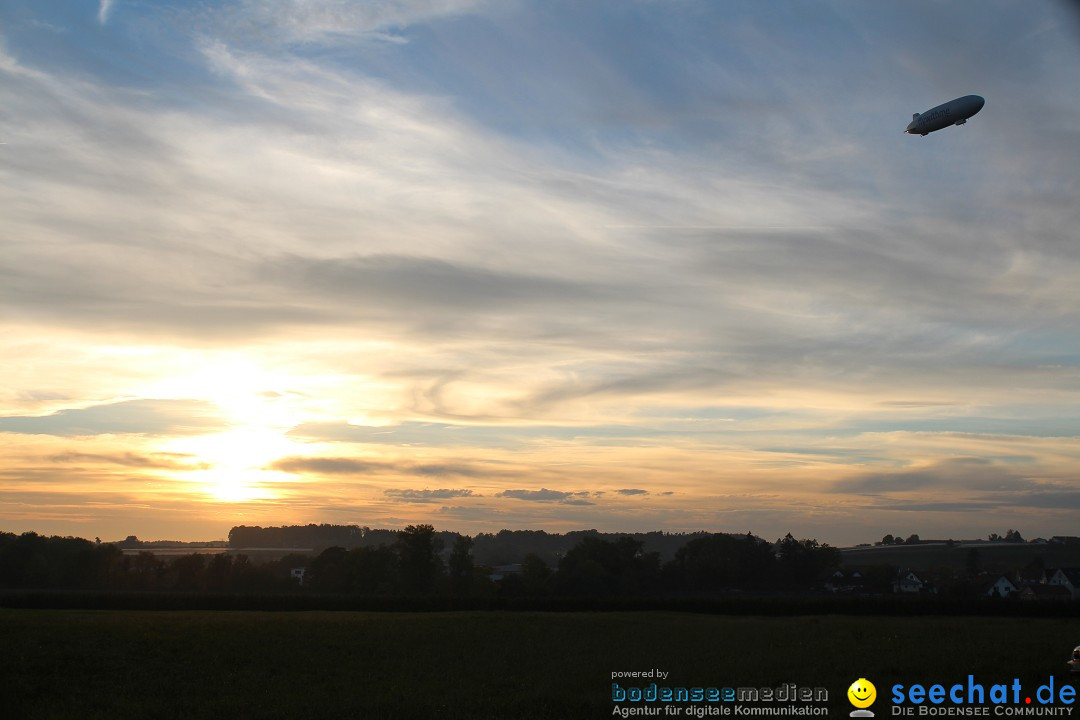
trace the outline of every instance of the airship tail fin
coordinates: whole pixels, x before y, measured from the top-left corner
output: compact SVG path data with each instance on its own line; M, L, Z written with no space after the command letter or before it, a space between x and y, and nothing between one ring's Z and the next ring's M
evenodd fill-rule
M917 119L920 117L920 113L914 113L912 117L913 120Z

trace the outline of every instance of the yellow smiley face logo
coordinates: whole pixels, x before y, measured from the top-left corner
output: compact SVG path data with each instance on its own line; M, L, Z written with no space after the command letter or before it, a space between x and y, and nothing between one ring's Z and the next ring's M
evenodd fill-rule
M866 708L873 704L876 698L876 688L872 683L864 678L860 678L849 687L847 694L849 700L854 707L862 709Z

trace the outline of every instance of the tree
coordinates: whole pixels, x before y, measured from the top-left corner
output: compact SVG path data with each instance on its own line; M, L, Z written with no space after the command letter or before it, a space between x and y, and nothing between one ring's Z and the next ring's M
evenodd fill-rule
M981 570L981 556L977 549L971 548L966 555L965 566L968 578L973 578L978 576Z
M204 583L205 579L205 556L197 553L177 557L172 563L168 570L175 588L184 591L193 591L205 589Z
M1016 543L1023 543L1024 539L1022 538L1021 533L1017 530L1009 529L1006 533L1004 538L1005 542Z
M350 588L350 584L346 561L348 551L341 547L329 547L322 552L310 563L304 581L314 589L321 592L347 592Z
M433 526L426 524L408 526L399 532L395 547L398 556L402 590L411 593L428 593L433 589L437 579L442 572L442 563L437 554L441 549L441 542L436 538Z
M551 588L552 571L540 556L534 553L529 553L523 558L521 577L521 588L524 593L530 595L545 595L549 593Z
M591 595L632 594L653 590L659 582L659 557L657 553L643 553L642 542L628 537L621 537L614 541L608 541L592 536L586 536L561 559L555 582L561 591L574 594Z
M205 571L205 584L208 589L214 591L224 591L232 589L232 557L226 552L215 554L210 560Z
M882 539L879 544L884 545L892 545L894 542L894 536L891 534L886 534Z
M85 539L69 537L45 537L32 532L27 532L17 536L11 533L0 533L0 587L81 588L104 587L123 563L122 551L111 545L96 545Z
M862 569L862 574L865 580L865 591L887 594L893 592L893 588L894 582L898 576L900 569L894 565L886 564L870 565Z
M919 534L911 534L904 542L905 544L912 545L918 544L920 541Z
M273 587L273 579L259 569L265 566L255 566L247 555L239 554L233 557L231 568L231 584L233 592L247 592L264 591Z
M1045 572L1045 562L1042 556L1036 556L1025 566L1021 572L1022 579L1029 581L1042 582Z
M392 548L382 545L371 547L360 547L349 551L348 563L351 586L354 591L364 594L392 594L398 585L398 557Z
M714 534L692 540L676 551L675 558L664 569L675 585L692 592L710 592L756 582L768 572L775 559L769 545L751 535L737 537L724 534Z
M129 580L133 588L139 590L153 589L157 588L164 570L164 563L151 553L147 551L140 551L135 557L130 559L130 564L128 564Z
M474 572L474 562L470 552L473 542L469 536L458 535L451 550L448 562L451 588L455 593L464 594L469 592L472 588Z
M825 571L840 566L840 551L826 544L821 544L815 539L796 540L789 532L784 538L778 541L777 560L778 566L781 571L781 582L804 587L825 573Z

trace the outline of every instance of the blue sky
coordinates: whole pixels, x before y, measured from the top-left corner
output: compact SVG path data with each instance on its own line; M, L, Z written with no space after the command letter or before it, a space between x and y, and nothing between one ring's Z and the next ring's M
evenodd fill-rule
M1069 533L1080 498L1078 479L1078 219L1080 11L1065 2L552 2L449 0L112 3L6 2L0 12L0 348L6 380L0 391L0 527L67 534L210 538L239 523L350 522L382 527L422 521L465 532L513 527L751 531L769 537L789 532L844 545L892 533L975 537L1017 526L1029 536ZM966 125L921 137L902 134L912 114L967 93L985 96L986 107Z

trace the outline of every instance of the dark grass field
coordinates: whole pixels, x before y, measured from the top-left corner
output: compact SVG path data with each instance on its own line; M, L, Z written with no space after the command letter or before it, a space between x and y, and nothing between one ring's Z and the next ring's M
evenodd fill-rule
M0 716L11 718L611 718L611 672L659 668L670 673L669 686L776 686L787 682L828 688L830 717L847 717L846 688L858 677L870 678L879 688L878 717L887 717L889 688L895 683L964 683L970 672L983 684L1022 682L1029 692L1049 681L1071 683L1063 663L1080 639L1080 619L813 616L780 618L670 613L543 613L521 612L397 613L301 612L297 613L31 610L0 610L0 675L4 687Z

